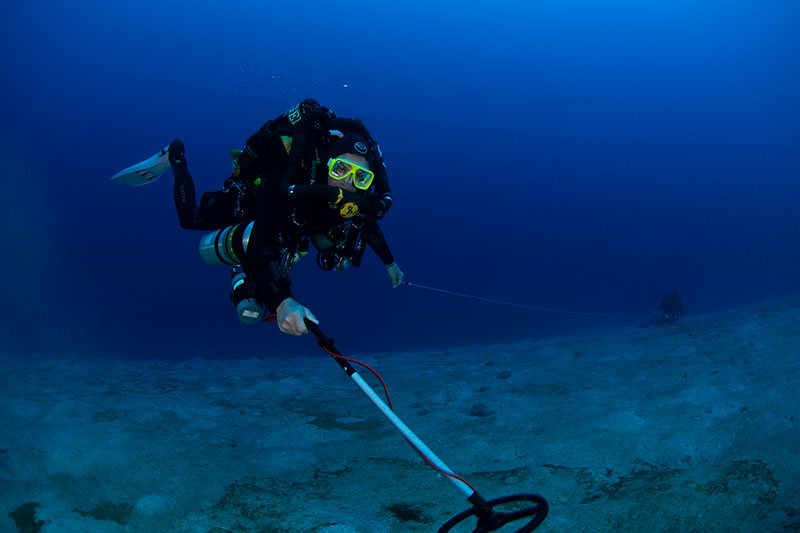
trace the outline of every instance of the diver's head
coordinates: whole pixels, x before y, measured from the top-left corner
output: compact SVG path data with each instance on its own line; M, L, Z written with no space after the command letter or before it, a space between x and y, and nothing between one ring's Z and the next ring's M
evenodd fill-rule
M371 143L359 135L348 133L339 138L331 147L328 153L329 157L328 164L328 185L335 186L345 190L352 191L360 190L365 191L369 189L374 179L374 172L369 168L375 163L375 157Z

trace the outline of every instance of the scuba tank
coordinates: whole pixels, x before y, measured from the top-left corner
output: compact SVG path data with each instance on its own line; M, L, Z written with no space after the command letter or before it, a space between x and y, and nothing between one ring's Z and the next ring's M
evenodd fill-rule
M263 305L259 300L255 298L255 290L254 283L248 278L241 267L232 267L231 272L232 278L230 299L236 308L239 319L246 324L250 324L259 322L263 319L264 313L264 309Z
M199 252L202 259L209 265L217 265L240 266L248 245L254 222L245 225L237 224L209 233L202 237L199 246Z
M264 306L255 296L255 283L249 279L241 266L241 259L246 251L253 226L252 222L246 225L237 224L206 234L201 240L199 246L200 257L209 265L231 265L231 292L230 299L236 308L238 317L243 323L250 324L262 321L264 314Z
M231 292L230 299L236 308L239 319L244 323L249 324L261 321L265 314L264 305L256 296L256 283L250 279L241 264L248 247L254 222L246 224L235 224L225 228L208 233L201 238L199 245L199 252L202 259L209 265L224 265L231 266ZM286 272L290 272L292 265L308 253L308 239L302 239L291 248L285 247L281 249L283 260L281 265Z

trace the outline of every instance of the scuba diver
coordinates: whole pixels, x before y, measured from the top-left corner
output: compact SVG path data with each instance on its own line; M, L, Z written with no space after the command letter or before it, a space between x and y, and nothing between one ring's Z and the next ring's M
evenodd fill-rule
M684 317L683 303L677 292L666 292L662 299L658 311L653 312L653 321L655 325L671 324L675 324Z
M195 230L217 230L203 237L200 247L201 255L209 264L224 264L232 267L232 299L243 322L250 323L262 320L264 307L276 314L279 330L296 336L308 333L303 318L319 323L312 311L292 298L290 274L293 264L307 254L311 243L317 250L317 263L320 269L341 272L350 265L359 266L366 246L373 249L385 265L390 282L395 288L401 284L404 274L397 264L377 223L392 206L393 201L380 148L359 119L339 117L313 99L306 99L277 118L266 123L248 139L244 151L232 150L233 172L219 191L204 192L197 206L194 185L188 169L183 142L177 139L168 146L168 156L174 177L174 200L180 224L183 228Z

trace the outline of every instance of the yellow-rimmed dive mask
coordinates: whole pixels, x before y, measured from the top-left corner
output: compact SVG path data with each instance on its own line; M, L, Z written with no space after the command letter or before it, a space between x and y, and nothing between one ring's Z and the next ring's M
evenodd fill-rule
M352 175L352 182L355 187L362 190L367 190L371 185L374 178L374 173L366 168L341 157L329 159L328 166L329 176L337 180L343 180Z

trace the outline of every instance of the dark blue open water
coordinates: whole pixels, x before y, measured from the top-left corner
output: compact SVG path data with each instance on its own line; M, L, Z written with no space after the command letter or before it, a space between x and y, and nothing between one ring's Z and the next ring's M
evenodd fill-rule
M797 26L800 8L795 1L613 2L564 1L426 2L238 2L231 8L220 2L47 2L39 0L0 7L1 127L0 221L3 229L1 343L5 351L94 353L139 357L264 357L314 350L311 340L282 336L274 326L242 326L228 301L228 271L204 265L195 251L200 234L179 229L172 204L171 174L150 186L134 189L110 183L108 177L180 136L200 192L218 188L230 171L229 149L238 148L263 123L303 98L312 96L341 115L362 117L383 147L397 203L382 225L407 281L521 304L592 313L587 315L536 312L407 287L391 290L380 262L371 254L360 268L339 276L318 271L309 260L294 272L294 290L345 352L381 351L511 340L638 322L647 318L667 289L679 290L689 315L800 291L800 185L800 68Z

